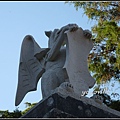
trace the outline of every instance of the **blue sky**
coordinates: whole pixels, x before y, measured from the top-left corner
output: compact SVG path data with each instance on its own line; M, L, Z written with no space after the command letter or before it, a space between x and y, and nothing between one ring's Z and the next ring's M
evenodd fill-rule
M83 10L81 9L80 8L77 12L73 5L65 4L65 2L64 1L46 2L48 1L38 2L14 2L10 1L12 2L0 2L0 81L1 79L0 88L0 110L7 110L12 111L16 109L15 104L15 97L17 88L18 78L18 70L20 54L21 44L24 37L29 34L33 36L36 41L42 48L46 48L48 45L48 39L45 35L43 31L52 30L56 28L61 28L61 27L70 23L75 23L77 24L84 29L88 29L91 30L91 28L94 24L94 22L88 20L88 18L84 15L83 17ZM41 94L40 81L39 82L37 87L37 91L31 92L27 94L19 106L19 110L24 110L25 108L25 102L39 102L42 98Z

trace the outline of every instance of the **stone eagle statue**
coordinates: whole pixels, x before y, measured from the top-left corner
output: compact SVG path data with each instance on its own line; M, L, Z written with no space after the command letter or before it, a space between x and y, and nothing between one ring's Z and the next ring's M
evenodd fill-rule
M18 82L16 95L15 102L15 106L18 106L21 102L27 93L33 91L37 90L37 84L40 78L41 78L41 84L42 94L43 98L48 96L51 92L52 91L61 85L63 86L72 88L74 92L78 94L79 95L81 95L82 91L86 91L90 88L94 86L95 82L95 81L91 76L88 70L87 63L87 58L89 54L89 53L93 46L91 38L91 32L87 30L84 30L76 24L69 24L64 26L59 29L54 29L54 31L45 31L46 36L49 38L48 43L48 48L41 48L34 39L31 35L27 35L23 40L21 48L20 59L18 75Z

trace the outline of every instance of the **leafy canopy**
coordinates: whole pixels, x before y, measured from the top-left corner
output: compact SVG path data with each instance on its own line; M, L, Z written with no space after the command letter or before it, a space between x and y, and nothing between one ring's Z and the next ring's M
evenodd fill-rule
M77 11L80 7L81 8L84 10L84 14L86 14L87 15L89 19L98 21L97 22L97 24L92 27L93 38L92 36L92 38L94 42L94 47L90 54L88 59L89 63L89 68L92 73L93 73L93 77L95 78L97 83L99 84L104 81L105 82L109 81L112 79L119 81L120 81L120 28L119 24L120 20L120 4L119 0L118 2L80 2L73 1L67 2L69 1L65 2L68 3L73 4Z

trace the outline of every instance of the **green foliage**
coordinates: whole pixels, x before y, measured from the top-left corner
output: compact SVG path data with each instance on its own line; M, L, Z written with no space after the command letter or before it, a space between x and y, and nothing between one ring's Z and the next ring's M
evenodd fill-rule
M22 115L23 115L28 112L31 108L35 106L37 103L32 103L32 104L28 102L24 103L26 104L26 108L23 112L22 110Z
M120 3L119 1L115 2L100 2L96 1L98 2L93 1L89 2L85 2L77 1L79 2L73 1L69 1L65 2L68 3L73 4L77 11L78 11L79 8L82 8L84 10L84 14L85 14L89 17L87 18L98 20L101 18L101 20L110 20L119 21L120 19Z
M26 109L23 111L19 111L18 108L12 112L9 112L9 110L4 110L6 111L0 110L0 118L19 118L27 112L34 106L38 103L32 103L32 104L28 102L24 103L26 104Z
M101 94L100 96L104 97L103 98L103 103L107 105L109 107L118 111L120 111L120 100L112 100L110 96L107 94Z
M20 113L22 112L17 109L12 112L7 111L9 110L4 111L0 110L0 116L1 114L0 118L17 118L21 117L22 114Z
M111 80L113 77L115 81L116 80L120 81L120 28L119 24L120 20L120 3L119 1L115 2L84 2L69 1L65 2L68 3L73 4L77 11L80 7L81 8L84 10L84 14L86 14L87 15L89 19L98 21L97 22L97 24L93 26L91 30L92 30L93 36L92 38L94 42L94 47L90 54L88 59L89 63L89 69L93 74L93 76L96 80L98 84L99 84L104 81L106 82Z
M84 10L84 14L87 15L88 19L94 20L97 22L96 25L92 26L91 30L92 32L92 39L94 43L94 47L89 55L88 59L89 65L89 70L93 73L93 77L95 78L97 84L94 89L95 90L100 90L100 87L103 82L106 83L107 83L112 80L120 82L120 2L118 1L114 1L102 2L96 1L98 2L93 1L89 2L75 1L68 1L64 3L67 3L72 4L76 8L77 12L80 8ZM111 101L110 96L107 95L107 97L103 95L104 99L104 103L108 106L119 111L120 111L120 101L118 100L112 100ZM113 94L115 95L111 94L112 97L112 95L115 96L116 94L120 96L119 93L118 93ZM106 102L107 100L108 102L108 103Z

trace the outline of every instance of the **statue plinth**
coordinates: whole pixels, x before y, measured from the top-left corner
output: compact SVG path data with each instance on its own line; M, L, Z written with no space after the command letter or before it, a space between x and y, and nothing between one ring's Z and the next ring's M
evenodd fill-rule
M82 96L80 97L82 98L77 98L75 94L68 92L67 94L64 89L58 88L51 94L51 95L44 99L43 99L38 103L30 110L24 115L20 118L120 118L120 112L110 108L102 104L100 104L94 101L93 99Z

